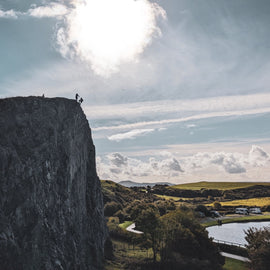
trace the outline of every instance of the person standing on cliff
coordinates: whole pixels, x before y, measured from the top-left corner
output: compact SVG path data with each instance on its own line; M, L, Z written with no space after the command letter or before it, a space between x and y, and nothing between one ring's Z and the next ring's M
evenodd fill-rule
M78 93L77 92L75 96L76 100L77 102L79 97Z

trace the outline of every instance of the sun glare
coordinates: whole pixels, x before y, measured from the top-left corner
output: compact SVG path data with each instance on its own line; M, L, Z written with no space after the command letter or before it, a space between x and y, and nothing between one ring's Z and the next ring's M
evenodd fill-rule
M75 2L75 9L68 15L67 20L68 24L67 31L65 38L65 42L76 50L76 54L83 60L91 64L92 69L98 74L104 76L108 76L117 71L120 64L132 61L136 61L137 57L141 54L147 45L149 45L154 37L160 35L160 30L157 26L157 18L160 16L165 19L165 12L161 7L146 0L89 0L84 2Z

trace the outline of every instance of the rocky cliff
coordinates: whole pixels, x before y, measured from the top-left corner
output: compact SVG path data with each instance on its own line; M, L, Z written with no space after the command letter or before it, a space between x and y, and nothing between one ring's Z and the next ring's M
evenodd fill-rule
M102 269L103 247L107 233L103 213L103 207L100 183L96 173L95 160L95 151L88 122L80 106L76 101L62 98L22 97L0 99L0 270L27 269L39 270L70 269Z

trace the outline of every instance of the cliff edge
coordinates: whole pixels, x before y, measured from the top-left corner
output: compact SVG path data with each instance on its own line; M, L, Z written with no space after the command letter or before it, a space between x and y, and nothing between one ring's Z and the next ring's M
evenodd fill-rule
M62 98L22 97L0 99L0 270L27 269L49 269L102 269L104 243L107 236L107 232L103 214L103 204L100 183L96 173L95 158L95 148L92 141L90 128L87 120L80 106L76 101Z

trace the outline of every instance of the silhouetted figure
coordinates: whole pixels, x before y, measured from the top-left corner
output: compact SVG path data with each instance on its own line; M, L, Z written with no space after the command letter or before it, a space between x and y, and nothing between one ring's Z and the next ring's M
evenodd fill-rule
M83 100L84 99L80 98L79 103L82 104Z
M77 102L79 97L78 93L77 92L75 96L76 100Z
M43 93L42 98L45 98L45 95Z

